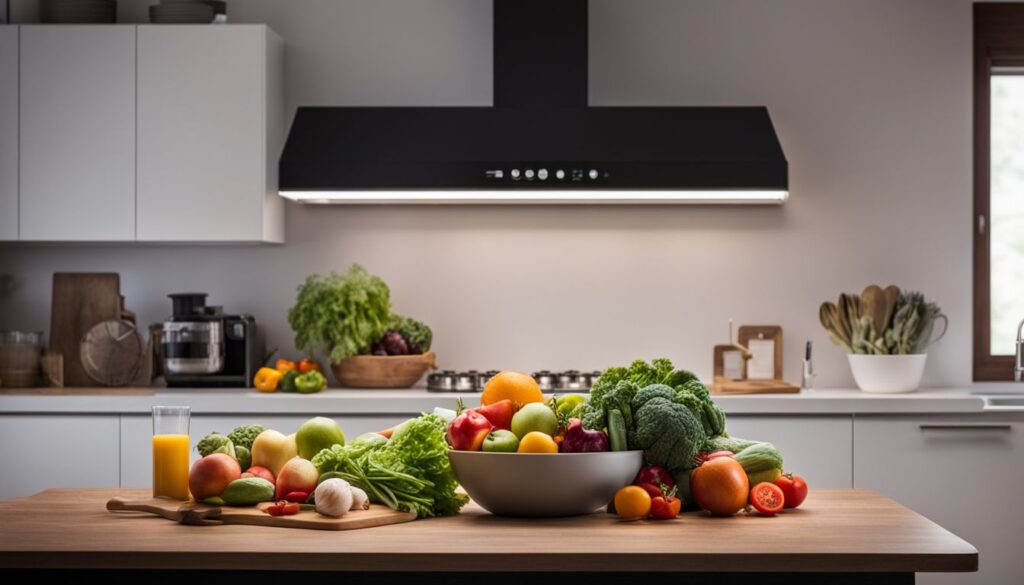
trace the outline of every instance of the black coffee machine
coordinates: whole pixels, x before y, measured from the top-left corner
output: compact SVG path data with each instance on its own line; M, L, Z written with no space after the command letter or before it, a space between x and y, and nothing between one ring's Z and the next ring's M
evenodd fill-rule
M256 370L260 367L264 354L263 340L251 315L225 315L221 306L206 306L207 293L176 293L168 295L172 301L172 317L163 323L161 345L164 375L168 387L250 387Z

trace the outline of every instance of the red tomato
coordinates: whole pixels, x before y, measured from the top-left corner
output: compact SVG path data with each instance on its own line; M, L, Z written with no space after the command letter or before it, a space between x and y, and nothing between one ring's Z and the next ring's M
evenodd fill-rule
M659 519L668 519L675 518L679 514L681 507L681 502L677 497L659 495L659 496L652 498L650 514L652 518Z
M675 482L670 472L662 466L648 466L641 469L634 480L634 485L650 484L658 489L662 483L669 489L675 486Z
M774 515L783 509L784 501L784 495L782 489L774 484L766 482L761 482L755 486L750 492L749 497L749 502L759 513L767 515Z
M781 476L775 481L775 485L781 489L785 499L784 508L795 508L801 505L808 495L808 486L804 479L800 476L791 474L786 474Z
M282 505L282 515L293 515L297 514L300 510L300 503L287 503Z

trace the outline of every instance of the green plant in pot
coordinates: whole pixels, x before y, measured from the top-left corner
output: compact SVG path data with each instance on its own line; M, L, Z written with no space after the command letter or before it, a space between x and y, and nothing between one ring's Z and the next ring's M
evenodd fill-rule
M920 292L904 292L892 285L885 289L870 284L860 295L842 293L837 303L826 302L821 305L819 316L832 341L847 351L851 370L859 388L866 392L885 393L908 392L919 388L927 357L927 349L944 335L949 321L935 302L928 302ZM938 321L942 323L940 332L933 338Z
M353 264L344 274L310 275L299 288L296 304L288 311L288 320L295 334L295 346L309 353L323 352L330 358L332 370L342 385L353 387L407 387L419 380L426 371L434 366L434 357L430 350L432 335L430 328L419 321L392 313L389 287L382 279L372 274L359 264Z

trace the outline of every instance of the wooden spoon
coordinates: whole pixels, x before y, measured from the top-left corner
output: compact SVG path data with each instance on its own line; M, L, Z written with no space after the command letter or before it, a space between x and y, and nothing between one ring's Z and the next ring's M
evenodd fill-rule
M830 338L838 345L848 350L850 346L849 338L845 331L839 316L839 310L835 303L829 302L825 302L820 306L819 313L819 319L822 325L829 334Z
M892 320L895 312L895 308L899 297L901 293L900 289L894 285L890 285L883 290L884 310L884 322L886 330L892 324Z
M886 304L883 291L878 285L868 285L862 292L860 297L862 313L867 316L871 317L874 327L874 334L877 336L883 336L887 328L886 315Z

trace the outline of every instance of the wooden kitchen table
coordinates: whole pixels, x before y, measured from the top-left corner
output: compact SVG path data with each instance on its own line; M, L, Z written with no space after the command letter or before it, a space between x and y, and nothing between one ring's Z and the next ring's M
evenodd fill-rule
M341 583L387 583L414 577L417 583L524 583L523 578L569 579L575 582L615 583L615 573L631 573L620 582L633 583L640 572L686 572L686 583L750 584L793 583L863 583L867 572L871 584L909 584L917 572L966 572L978 570L978 554L973 546L934 523L878 493L862 490L813 490L803 507L770 518L743 514L728 518L713 518L701 513L687 513L673 521L621 522L606 513L563 519L516 519L491 516L471 503L458 517L419 520L404 524L340 532L246 526L185 526L155 516L107 513L104 503L116 494L131 499L148 498L148 490L82 489L51 489L30 497L0 502L0 569L66 571L78 578L100 571L104 576L167 581L209 577L198 573L228 569L253 572L246 579L283 581L279 571L348 571ZM568 571L593 575L559 577L553 574ZM423 572L415 577L395 576L406 571ZM523 572L543 573L535 577L514 574Z

